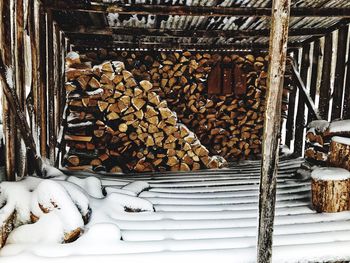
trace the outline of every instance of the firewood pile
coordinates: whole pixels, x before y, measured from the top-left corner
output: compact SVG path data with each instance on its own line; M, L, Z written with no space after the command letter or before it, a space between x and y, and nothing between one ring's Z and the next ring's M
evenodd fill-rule
M308 125L308 129L306 135L306 145L305 156L306 160L313 164L318 164L325 165L328 159L328 155L330 143L330 137L326 136L329 126L329 122L322 120L317 120L312 122Z
M185 125L179 123L177 114L168 107L168 103L159 96L159 87L153 84L145 78L141 81L140 74L137 79L132 72L125 70L123 62L107 60L100 64L93 66L77 53L72 52L67 56L66 63L67 67L66 76L68 81L66 85L68 110L66 119L67 123L64 138L69 149L65 159L69 169L92 169L99 171L120 172L120 170L141 172L170 170L175 171L186 171L204 168L222 168L226 163L225 159L219 156L212 156L195 134Z
M177 113L178 120L185 125L198 136L201 143L209 150L210 154L219 155L230 161L244 159L251 159L258 158L261 151L261 141L263 125L264 97L266 88L267 68L267 57L258 55L224 55L193 52L159 52L152 53L124 51L117 52L101 49L97 51L85 53L82 57L94 65L102 62L107 59L111 59L124 62L126 67L134 76L137 81L149 80L153 85L161 99L166 100L168 107ZM217 94L211 94L207 84L210 73L220 62L226 68L236 66L239 70L238 74L244 76L246 83L240 86L223 81L223 90ZM288 92L284 92L283 110L287 110L287 100ZM226 88L234 85L234 88Z
M350 162L349 158L350 148L350 120L340 120L329 123L326 121L320 120L322 121L314 121L309 124L309 129L306 135L307 146L305 152L305 157L310 163L315 164L327 165L344 168L350 170Z

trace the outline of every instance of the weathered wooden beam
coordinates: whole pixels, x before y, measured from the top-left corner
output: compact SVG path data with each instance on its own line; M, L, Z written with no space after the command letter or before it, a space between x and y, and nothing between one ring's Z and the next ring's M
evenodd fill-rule
M50 10L46 14L46 25L47 33L46 37L47 45L46 50L47 48L47 70L48 104L48 116L49 138L49 157L51 165L55 164L54 163L56 148L55 118L55 97L54 66L54 42L53 44L54 33L52 13Z
M47 130L47 102L46 98L47 94L47 63L46 59L47 55L46 42L46 34L47 34L45 13L43 7L40 5L38 5L38 14L39 29L38 36L36 37L39 42L38 50L40 50L39 55L39 62L40 60L39 69L39 93L38 95L39 99L39 103L38 105L40 113L39 134L40 132L40 152L41 156L46 158L48 157L47 144L48 131Z
M306 99L303 94L303 90L299 88L298 99L297 111L296 118L295 139L294 144L294 154L301 157L304 150L304 132L306 124L305 115L305 107ZM303 83L307 83L307 79L310 62L310 44L308 44L303 47L302 51L302 55L300 69L300 78Z
M264 116L264 121L261 169L259 204L259 217L258 240L258 252L257 263L267 263L272 261L272 243L276 193L276 181L279 151L281 115L282 96L286 63L288 34L288 30L290 6L290 0L274 0L272 6L271 31L270 38L269 59L269 63L267 83L266 104Z
M140 36L148 36L171 37L202 38L200 37L209 38L215 38L219 37L232 38L261 37L269 37L269 29L249 30L182 30L164 29L134 28L130 27L126 28L116 27L108 27L103 29L84 27L80 27L75 30L66 26L63 28L67 36L73 39L78 39L82 37L107 36L117 36L124 35L131 36L135 35ZM289 36L322 36L328 32L327 28L301 28L295 29L289 28Z
M252 42L248 43L238 43L216 44L201 44L189 43L167 42L158 42L154 43L146 42L142 42L136 43L124 41L86 41L76 40L71 43L75 46L75 50L83 49L88 48L112 48L141 49L167 49L172 50L176 49L199 50L213 50L211 51L220 50L248 49L253 50L267 50L269 46L264 43L256 43ZM288 49L293 49L301 47L299 44L290 44Z
M3 95L2 100L3 128L5 143L5 165L6 179L9 181L16 181L16 176L15 170L16 164L15 142L16 134L16 124L15 117L9 104L5 97ZM12 64L11 51L13 37L12 36L12 27L11 18L13 18L13 1L9 0L0 1L0 36L2 40L0 43L0 55L7 64L10 65Z
M329 105L330 97L331 74L332 50L332 45L333 47L332 38L332 34L328 34L325 38L324 50L323 67L321 81L320 89L319 106L319 112L321 116L322 119L327 120L328 120Z
M218 16L257 17L271 17L271 8L241 7L231 7L209 6L161 5L134 4L130 5L121 5L108 3L92 2L89 4L74 4L63 1L54 1L53 3L49 3L45 6L49 9L62 11L79 12L102 13L134 14L145 15L174 15L197 16L209 16L214 17ZM301 7L291 8L290 14L294 17L350 17L350 8L323 8Z
M350 56L348 55L348 59L346 65L346 77L344 91L344 99L343 112L343 116L342 114L343 119L350 119ZM350 53L350 45L348 45L348 53L349 55Z
M292 62L292 75L296 84L299 89L300 93L304 98L304 100L309 110L309 114L310 112L314 118L318 120L321 120L321 118L316 107L314 102L305 86L304 82L301 77L295 65Z
M331 117L331 121L341 117L344 87L344 82L346 63L345 64L346 55L346 51L348 44L347 42L348 38L348 34L349 26L344 26L339 29L338 34L338 38L336 62L335 74L333 94L332 97L333 99Z
M316 39L313 46L312 65L311 71L310 90L310 96L313 101L315 101L317 88L317 84L319 73L319 63L321 56L321 54L320 39ZM314 120L314 116L310 110L308 113L308 118L307 123L312 122L310 121Z
M286 136L285 140L286 144L290 149L292 145L293 144L291 144L295 134L295 108L296 98L297 88L293 87L292 91L289 92L288 103L288 112L286 126ZM298 63L299 53L299 48L292 53L295 62Z

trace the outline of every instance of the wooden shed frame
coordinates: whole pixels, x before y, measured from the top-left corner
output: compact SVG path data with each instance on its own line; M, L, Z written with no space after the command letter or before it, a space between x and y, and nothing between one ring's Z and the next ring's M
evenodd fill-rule
M0 64L1 86L10 85L18 99L18 108L24 112L29 122L28 126L37 144L37 153L49 160L51 165L59 166L58 150L60 146L62 119L65 103L65 92L62 88L65 80L64 71L64 57L74 46L75 50L102 47L110 47L130 49L170 49L220 50L225 51L253 49L269 50L270 57L263 143L260 190L258 252L258 262L271 262L272 252L272 238L276 189L276 180L281 113L282 88L287 56L287 49L294 59L292 67L293 77L299 89L291 91L286 126L285 144L290 147L294 144L294 155L301 156L304 148L303 144L306 123L316 119L325 119L350 118L350 71L349 60L350 52L349 29L350 7L291 7L291 0L273 0L272 8L248 7L237 7L136 4L120 4L106 3L100 0L90 1L38 0L1 0L0 5L0 43L2 64ZM111 13L125 14L230 17L261 17L270 19L270 29L232 30L190 30L123 28L91 28L85 25L78 28L68 28L55 21L54 16L68 10L70 14L86 13L91 15ZM22 147L23 143L18 117L10 106L8 101L4 95L2 101L4 126L6 170L7 180L15 180L33 170L27 157L26 147ZM196 37L216 38L220 37L240 39L253 36L268 36L270 31L269 43L252 43L240 42L212 45L194 43L184 44L174 42L164 43L146 43L139 39L134 42L117 42L113 40L113 35L142 35L151 36ZM290 17L338 17L339 21L328 27L292 28L288 31ZM288 35L293 36L306 36L305 41L288 43ZM99 40L99 36L107 37L111 42ZM318 107L315 102L317 93L319 94ZM8 68L12 69L13 75L8 74ZM307 119L305 113L306 107L308 111Z

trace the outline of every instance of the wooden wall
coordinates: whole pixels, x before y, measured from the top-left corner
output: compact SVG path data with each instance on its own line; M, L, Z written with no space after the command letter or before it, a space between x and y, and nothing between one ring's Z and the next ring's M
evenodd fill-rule
M296 63L301 78L304 83L311 98L314 102L321 118L328 121L339 119L350 119L350 71L349 62L350 42L349 25L342 25L339 29L329 33L325 36L321 38L313 38L301 48L293 53L293 57ZM306 127L308 123L316 118L312 115L309 108L305 104L307 98L296 88L289 96L289 104L288 117L286 123L286 131L285 144L294 148L295 155L302 156L305 149L305 139Z
M64 66L62 62L69 44L52 18L51 13L46 13L38 0L1 0L0 5L0 15L1 55L5 65L13 71L12 83L21 104L21 108L25 113L41 156L49 159L51 164L55 163L57 152L57 137L62 114L61 91L64 80ZM26 150L20 132L16 126L15 114L11 111L5 97L2 95L4 130L4 136L6 144L5 150L6 172L8 180L15 180L31 171L31 166L27 164Z

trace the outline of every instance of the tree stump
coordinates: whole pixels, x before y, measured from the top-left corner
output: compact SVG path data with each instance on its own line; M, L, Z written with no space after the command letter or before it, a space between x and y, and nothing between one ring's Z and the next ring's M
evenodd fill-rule
M337 212L346 211L350 210L350 172L344 169L340 168L318 168L312 172L311 176L312 178L312 182L311 186L312 190L312 204L314 208L317 212L326 212L330 213Z
M333 136L332 139L330 148L329 161L330 165L333 166L340 167L345 169L350 170L350 138L341 137L337 136Z

